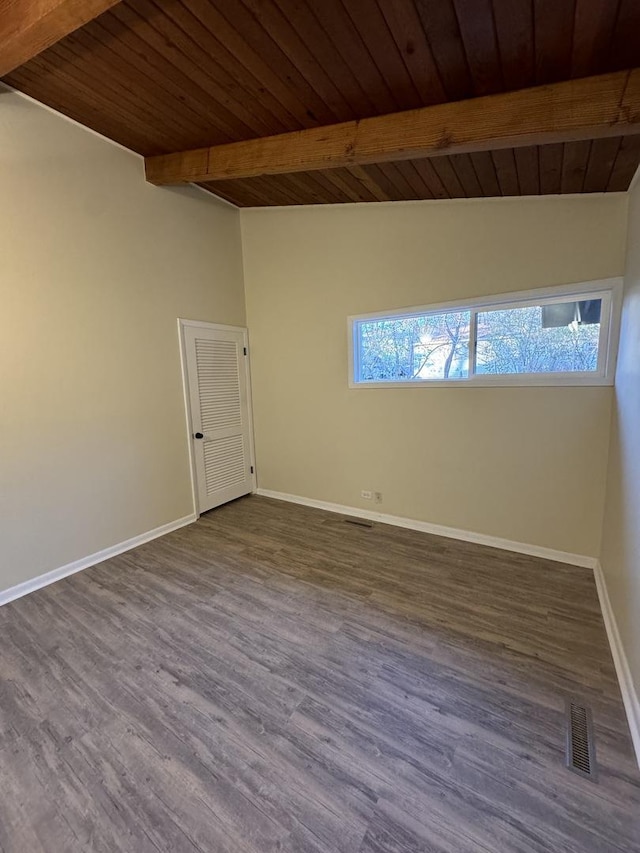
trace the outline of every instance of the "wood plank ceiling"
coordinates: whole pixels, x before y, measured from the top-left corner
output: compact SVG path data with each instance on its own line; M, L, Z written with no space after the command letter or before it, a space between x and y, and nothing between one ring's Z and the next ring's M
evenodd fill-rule
M248 139L640 66L640 2L636 0L155 0L125 0L3 78L6 83L145 156ZM207 183L202 186L240 206L498 196L626 190L640 161L640 136L630 136L447 156L393 163Z

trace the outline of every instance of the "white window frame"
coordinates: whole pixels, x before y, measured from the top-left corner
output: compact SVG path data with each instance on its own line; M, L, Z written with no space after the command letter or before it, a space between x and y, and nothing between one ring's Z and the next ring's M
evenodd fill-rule
M350 389L381 388L557 386L605 386L614 384L620 325L623 281L618 277L496 295L366 314L348 316L348 350L349 368L348 381ZM573 301L582 301L585 297L602 299L602 308L597 370L580 372L511 374L470 374L467 378L453 379L413 379L390 381L367 380L355 381L358 370L358 322L379 319L393 320L424 314L436 314L457 311L471 311L469 353L474 353L478 313L487 309L502 310ZM470 357L470 371L473 371L474 359Z

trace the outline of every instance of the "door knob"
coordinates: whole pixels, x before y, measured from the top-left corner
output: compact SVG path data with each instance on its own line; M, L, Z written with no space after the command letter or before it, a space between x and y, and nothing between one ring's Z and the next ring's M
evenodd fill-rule
M194 438L197 439L203 439L204 437L203 433L201 432L197 432L194 434Z

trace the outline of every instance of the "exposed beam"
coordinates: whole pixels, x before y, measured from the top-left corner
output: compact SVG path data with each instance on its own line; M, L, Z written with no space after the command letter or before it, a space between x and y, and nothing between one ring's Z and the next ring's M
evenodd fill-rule
M223 180L328 169L445 155L623 135L640 132L640 69L620 72L428 107L366 119L234 143L145 158L146 180L157 185Z
M0 0L0 78L26 62L70 33L76 30L116 4L120 0Z

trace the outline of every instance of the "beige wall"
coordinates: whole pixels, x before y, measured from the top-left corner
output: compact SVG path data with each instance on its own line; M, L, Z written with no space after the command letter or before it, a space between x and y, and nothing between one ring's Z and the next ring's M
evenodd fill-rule
M2 310L0 348L0 590L191 513L192 508L176 321L183 317L237 324L245 322L238 212L196 190L158 189L144 183L141 160L13 93L0 93L0 303Z
M349 505L375 508L359 497L362 487L384 492L383 512L587 555L598 554L612 389L347 389L346 316L351 314L622 274L627 199L603 197L245 211L242 216L252 354L259 480L261 487ZM245 323L239 213L195 190L157 189L143 183L140 160L17 95L0 93L0 289L3 323L0 339L0 590L192 512L176 325L177 316L237 324ZM620 613L637 578L623 572L637 543L628 533L621 558L612 545L622 486L632 491L635 481L614 476L630 444L614 440L605 554L612 592ZM617 431L630 421L633 404L618 401ZM628 297L627 329L635 302Z
M247 306L251 343L259 486L268 489L397 515L583 555L599 554L612 388L467 388L347 389L347 315L619 275L623 272L626 219L626 197L597 197L396 204L242 211ZM362 488L383 492L384 500L379 508L359 498Z
M640 697L640 184L636 183L630 202L630 209L624 304L615 396L612 419L610 452L601 561L613 610L636 689L636 694Z

